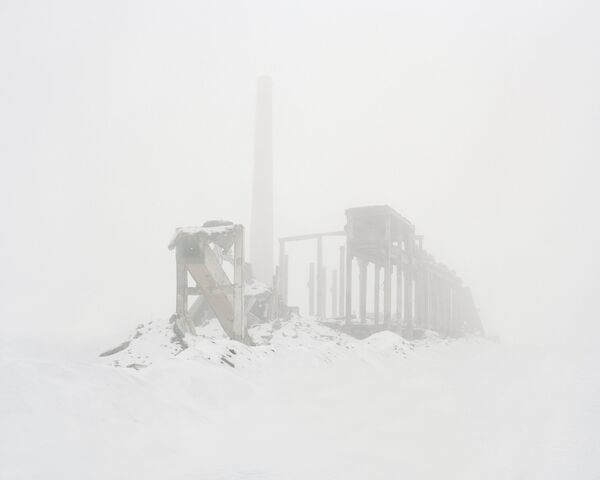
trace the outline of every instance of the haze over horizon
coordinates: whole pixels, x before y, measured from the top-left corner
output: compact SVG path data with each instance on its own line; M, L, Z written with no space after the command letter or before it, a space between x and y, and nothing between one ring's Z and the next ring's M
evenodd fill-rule
M175 227L221 217L249 225L256 78L265 73L273 78L273 129L275 173L275 232L277 237L343 227L345 207L387 203L412 221L435 257L457 271L473 292L486 329L508 341L531 342L569 341L582 335L587 342L600 332L596 294L600 278L598 206L600 99L599 4L589 1L428 2L301 2L150 2L0 2L0 158L0 213L3 234L0 238L0 337L54 343L105 345L127 334L138 324L174 312L174 258L166 247Z

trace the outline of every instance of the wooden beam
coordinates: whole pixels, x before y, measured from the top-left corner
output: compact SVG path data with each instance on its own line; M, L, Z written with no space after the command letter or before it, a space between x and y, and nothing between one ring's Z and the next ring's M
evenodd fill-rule
M380 265L374 264L374 323L376 326L379 322L380 308L379 304L380 300L380 269L381 271Z
M176 313L180 318L185 318L187 311L187 283L187 268L185 264L178 261L176 264Z
M347 248L346 255L346 282L345 289L346 287L345 296L345 321L346 325L350 325L352 316L352 272L353 258L350 251Z
M324 318L325 314L325 285L326 281L325 276L323 265L323 246L322 235L317 238L317 258L316 275L317 311L317 316L322 319Z
M344 317L345 313L344 309L345 303L345 268L346 264L345 251L345 246L340 246L339 271L339 315Z
M315 263L311 262L309 265L309 279L308 283L309 299L309 315L314 317L315 311Z
M330 291L331 295L331 313L334 318L338 316L338 286L337 282L338 278L337 275L337 270L333 269L331 277L331 287Z
M280 242L285 242L298 241L316 239L328 236L345 236L347 232L341 231L334 231L332 232L328 232L311 234L283 237L280 238Z
M384 282L384 323L388 329L391 325L391 278L392 272L391 253L392 249L391 226L391 218L389 215L386 219L385 230L385 240L386 244L385 249Z
M359 259L359 318L361 323L366 323L366 308L367 286L367 263L364 259Z
M402 267L399 261L396 265L396 285L397 289L396 304L396 320L398 324L401 324L403 316L403 282Z

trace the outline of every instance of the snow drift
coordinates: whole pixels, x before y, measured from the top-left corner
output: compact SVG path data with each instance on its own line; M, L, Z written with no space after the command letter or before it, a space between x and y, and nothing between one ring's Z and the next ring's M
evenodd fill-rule
M2 350L0 358L0 479L344 479L441 478L455 479L590 478L598 450L587 436L592 424L600 426L597 407L585 399L593 398L598 383L579 381L591 377L591 369L579 369L576 375L544 352L513 349L474 337L449 341L434 336L410 343L392 332L381 332L360 342L307 318L254 326L250 331L256 346L250 347L226 338L216 321L207 322L197 337L186 337L187 349L174 340L168 321L141 325L121 349L94 362L75 361L64 355L26 353L20 346Z

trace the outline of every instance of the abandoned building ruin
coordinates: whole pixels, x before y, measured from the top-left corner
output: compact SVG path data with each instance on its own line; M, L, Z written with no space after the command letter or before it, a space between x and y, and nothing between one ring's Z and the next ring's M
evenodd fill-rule
M229 337L246 342L248 325L292 316L299 313L299 308L288 304L289 260L286 248L290 242L313 241L316 245L316 261L308 264L308 314L317 320L360 339L381 330L391 330L410 338L417 338L429 329L443 336L459 336L469 333L484 333L470 289L464 285L456 273L434 259L423 247L423 236L416 235L414 225L388 205L352 208L347 210L344 230L279 238L279 261L275 269L272 287L254 279L251 266L244 261L244 226L226 222L206 222L203 227L178 228L168 248L176 250L176 322L182 331L191 333L203 318L214 314ZM324 266L323 239L335 236L345 243L339 247L338 268L329 270ZM367 295L372 295L372 312L367 311ZM330 309L326 310L326 294L330 292ZM355 299L354 282L358 282L358 295Z

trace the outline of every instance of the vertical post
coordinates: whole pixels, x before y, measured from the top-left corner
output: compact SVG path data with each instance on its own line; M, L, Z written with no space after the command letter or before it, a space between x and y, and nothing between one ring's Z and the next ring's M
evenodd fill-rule
M412 265L409 265L404 271L404 314L404 320L408 328L409 332L412 328L413 316L413 286Z
M176 288L177 292L176 299L176 308L177 318L176 322L180 330L184 332L195 333L188 316L188 277L187 260L182 251L179 250L179 245L176 248L176 271L177 283Z
M380 286L380 266L374 263L374 323L376 326L379 322L379 316Z
M311 262L309 266L309 279L308 283L309 297L309 315L314 317L315 311L315 263Z
M424 303L425 299L425 290L424 267L423 258L424 254L423 249L423 235L416 236L417 246L415 250L414 279L414 322L419 328L423 328L424 324L424 317L426 308Z
M340 249L339 268L339 314L342 318L344 316L345 294L345 265L346 261L345 254L345 247L341 245Z
M279 238L279 262L278 260L279 271L277 287L280 296L283 302L287 304L284 298L285 293L285 289L283 284L285 275L284 277L285 247L285 240Z
M272 281L273 289L268 309L268 321L270 322L276 319L280 318L280 306L281 292L279 291L280 281L280 265L275 266L275 272Z
M187 268L184 259L180 257L180 252L176 251L176 313L179 318L185 318L187 314Z
M338 297L337 273L337 270L334 269L333 268L331 278L331 314L333 318L337 317L338 313L337 309Z
M321 314L320 319L326 318L327 314L327 268L323 266L321 269L321 276L320 274L321 282L320 286L321 290L320 296L321 304Z
M361 323L366 323L366 298L367 290L366 292L367 282L367 261L363 259L359 259L359 318Z
M387 329L391 324L391 277L392 273L391 254L392 243L391 236L391 217L389 214L386 219L385 232L385 240L386 244L385 249L384 282L384 323Z
M424 315L424 328L431 329L432 320L431 317L431 276L429 268L425 264L424 269L424 306L425 310Z
M421 317L422 307L421 303L422 299L421 291L420 270L420 266L417 259L417 263L414 265L413 272L413 296L414 300L413 307L413 325L419 327L421 324Z
M246 334L246 320L244 308L244 247L244 227L240 225L237 229L234 244L234 323L233 327L234 333L239 340L244 341Z
M398 261L396 265L396 284L397 288L396 307L396 319L399 326L402 322L403 314L403 289L402 266L401 264L402 260L402 253L400 253Z
M286 253L283 258L283 264L279 270L281 289L280 293L283 305L287 307L288 303L288 293L289 271L288 269L289 265L289 257Z
M443 326L442 328L445 336L448 336L449 332L449 293L448 289L447 280L444 275L441 280L441 287L442 295L441 293L442 305L442 316Z
M352 271L353 257L348 247L346 254L346 278L345 305L345 321L346 325L350 325L351 321L352 309Z
M435 296L434 301L434 323L435 329L438 333L442 333L442 301L441 280L438 273L434 278L434 292Z
M437 275L435 271L432 271L430 275L430 283L431 289L430 293L431 297L430 304L431 302L431 328L434 330L439 332L438 309L438 300L439 296L437 279Z
M449 309L448 307L449 315L449 330L451 335L455 335L456 328L455 323L454 300L454 289L452 283L449 286Z
M320 318L324 318L325 312L324 313L325 297L325 281L323 263L323 238L319 235L317 238L317 253L316 282L317 304L317 316Z

